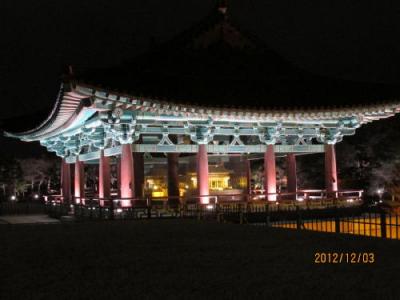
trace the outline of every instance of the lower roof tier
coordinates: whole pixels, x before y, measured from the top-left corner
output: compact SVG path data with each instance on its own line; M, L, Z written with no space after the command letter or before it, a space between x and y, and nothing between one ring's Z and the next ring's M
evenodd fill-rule
M55 106L49 117L39 127L24 133L6 133L6 135L26 141L39 141L51 151L62 157L90 153L103 148L111 148L128 143L134 143L142 139L149 152L153 146L153 152L168 152L167 147L190 147L200 144L209 144L222 149L215 152L228 153L240 153L255 152L269 144L284 146L320 146L317 144L333 144L341 141L344 136L354 134L356 129L363 124L392 116L400 111L400 103L396 101L386 103L334 108L316 109L257 110L253 109L222 109L218 107L171 103L148 98L140 98L133 95L121 94L100 88L72 82L68 82L62 86Z

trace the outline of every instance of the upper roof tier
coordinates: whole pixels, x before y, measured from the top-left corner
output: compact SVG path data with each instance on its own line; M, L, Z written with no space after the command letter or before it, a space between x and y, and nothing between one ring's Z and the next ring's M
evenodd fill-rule
M96 69L73 75L73 80L109 90L123 92L133 96L163 100L178 104L195 104L207 106L227 106L257 108L307 108L325 106L342 106L366 104L392 100L400 95L400 87L396 85L354 82L345 80L329 78L312 74L297 67L269 48L260 39L239 29L223 9L214 10L204 20L172 39L155 47L148 52L137 56L132 60L117 67L104 69Z
M311 126L316 133L321 128L350 126L351 131L362 124L388 117L400 112L400 85L391 85L353 82L314 75L295 66L270 49L259 39L238 29L231 21L224 7L219 7L198 24L174 38L118 67L93 70L66 76L51 114L42 124L32 130L16 133L6 132L6 135L28 141L48 139L65 135L77 134L83 127L104 126L104 116L135 116L135 124L139 127L147 126L150 119L166 127L168 122L178 122L186 128L192 122L205 122L210 126L219 127L222 123L233 128L234 134L238 123L245 123L246 130L259 130Z

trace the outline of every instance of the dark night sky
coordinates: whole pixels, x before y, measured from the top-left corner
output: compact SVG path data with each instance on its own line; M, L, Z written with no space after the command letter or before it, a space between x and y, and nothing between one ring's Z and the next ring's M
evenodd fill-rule
M31 113L48 108L54 103L64 66L71 64L79 68L114 65L148 48L149 42L152 37L159 42L168 39L206 16L215 4L216 0L120 1L99 0L95 1L16 1L2 0L0 4L0 52L2 60L0 66L0 94L2 106L0 119ZM326 1L315 0L303 1L285 0L275 1L255 0L241 1L229 0L229 14L242 28L257 35L272 48L291 61L305 69L320 74L361 81L400 82L400 3L375 1Z

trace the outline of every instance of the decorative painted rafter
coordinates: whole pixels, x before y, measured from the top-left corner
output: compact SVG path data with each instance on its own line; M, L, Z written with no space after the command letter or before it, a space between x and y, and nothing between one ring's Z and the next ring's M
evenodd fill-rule
M217 142L217 146L221 146L218 141L224 141L226 137L232 137L231 143L226 147L219 147L217 153L244 153L251 152L254 146L269 144L295 146L312 145L314 140L320 143L335 143L341 140L344 135L353 135L358 124L356 119L325 120L317 122L295 122L291 121L277 122L250 122L242 123L238 122L216 121L209 117L205 120L189 120L185 117L175 117L169 121L166 117L161 123L141 113L124 110L116 107L113 111L101 112L82 127L73 129L55 137L42 142L43 145L48 146L49 151L54 151L61 156L84 154L93 149L106 149L112 145L128 143L133 143L138 140L140 136L160 136L158 143L141 148L156 152L173 152L177 149L170 139L169 135L188 136L194 144L208 144L213 140ZM245 144L241 138L252 137L258 137L258 143Z
M302 147L309 147L318 153L315 143L334 144L341 141L344 136L353 135L358 127L366 123L391 116L400 111L400 102L345 108L313 110L266 110L226 109L177 104L149 99L141 99L128 95L123 95L80 84L68 84L61 88L55 108L49 118L39 128L20 134L7 134L28 141L40 140L41 144L61 157L76 157L88 159L96 156L98 149L104 149L106 153L118 153L117 149L121 144L134 143L142 136L156 136L156 143L132 147L136 151L168 152L175 151L191 153L197 144L206 144L211 153L238 153L257 152L268 144L295 152ZM170 139L171 134L180 137L187 136L194 144L180 144L174 145Z
M175 152L182 153L198 153L198 145L192 144L175 145L141 144L133 144L131 149L135 152L148 153L171 153ZM264 153L266 150L266 145L244 145L239 148L237 146L225 145L216 145L208 144L206 147L208 153L222 154L233 153ZM324 145L275 145L275 153L324 153ZM66 157L66 161L69 163L74 163L77 159L81 161L85 161L99 159L100 155L100 151L95 151L78 155L71 155ZM117 145L117 147L105 149L104 154L106 156L115 156L121 154L121 147Z

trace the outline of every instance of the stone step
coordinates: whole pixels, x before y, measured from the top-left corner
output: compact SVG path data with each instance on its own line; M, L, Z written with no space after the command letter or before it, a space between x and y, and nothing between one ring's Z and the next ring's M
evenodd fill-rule
M75 222L76 219L75 216L69 215L65 216L62 216L60 219L60 221L64 223Z

